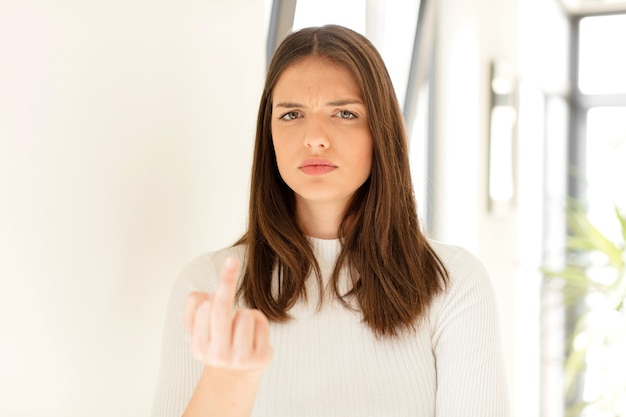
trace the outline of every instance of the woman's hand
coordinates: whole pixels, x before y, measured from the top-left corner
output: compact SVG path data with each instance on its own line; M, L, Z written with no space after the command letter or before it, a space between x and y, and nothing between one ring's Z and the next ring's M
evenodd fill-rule
M220 273L217 289L213 295L199 292L192 292L187 299L184 314L184 323L191 336L191 349L194 357L210 367L218 369L237 371L262 371L270 363L273 353L269 338L269 323L264 314L257 310L249 309L241 309L235 312L234 307L238 272L239 268L236 259L228 258Z

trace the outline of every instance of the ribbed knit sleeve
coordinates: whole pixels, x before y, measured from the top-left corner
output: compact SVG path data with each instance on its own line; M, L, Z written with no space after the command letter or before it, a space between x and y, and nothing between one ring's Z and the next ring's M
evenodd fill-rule
M443 295L437 299L431 307L429 316L432 330L432 344L434 353L437 379L436 417L505 417L510 415L509 400L504 363L501 347L498 310L491 283L482 263L467 251L450 246L435 247L440 252L445 252L446 263L451 279L448 287Z

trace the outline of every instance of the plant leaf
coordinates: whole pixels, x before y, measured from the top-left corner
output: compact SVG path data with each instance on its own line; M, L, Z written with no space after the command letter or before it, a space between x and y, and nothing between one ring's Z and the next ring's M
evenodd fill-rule
M597 250L607 255L611 265L619 266L623 265L622 250L593 225L584 211L578 210L568 212L568 223L573 233L573 236L577 237L578 245L587 245L588 250Z
M579 266L569 265L560 270L543 270L544 276L549 279L560 279L569 285L586 288L592 287L601 290L605 289L605 286L591 279L584 268Z
M580 416L580 413L591 403L583 401L581 401L568 407L565 414L566 417L576 417Z
M626 215L621 213L620 209L614 204L615 205L613 205L616 216L621 227L622 236L625 242L626 242Z

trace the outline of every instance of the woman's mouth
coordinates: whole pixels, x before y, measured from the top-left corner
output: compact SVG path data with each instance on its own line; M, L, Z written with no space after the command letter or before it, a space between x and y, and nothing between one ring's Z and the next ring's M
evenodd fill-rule
M320 158L311 158L304 161L299 167L300 170L307 175L314 176L318 176L326 174L333 171L338 168L335 164L327 160Z

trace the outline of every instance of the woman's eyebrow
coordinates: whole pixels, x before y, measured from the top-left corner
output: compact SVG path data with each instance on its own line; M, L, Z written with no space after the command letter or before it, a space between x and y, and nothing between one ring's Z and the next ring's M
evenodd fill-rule
M298 103L292 102L281 102L283 103L278 103L273 106L276 108L280 107L283 108L291 108L304 107L303 105Z
M358 104L363 105L362 101L358 99L345 99L343 100L338 100L329 102L324 105L329 106L342 106L352 104ZM275 108L290 108L307 107L302 104L294 102L282 102L274 105Z
M334 101L326 103L327 106L340 106L352 104L361 104L362 106L363 102L361 100L357 99L344 99L346 100L342 100Z

